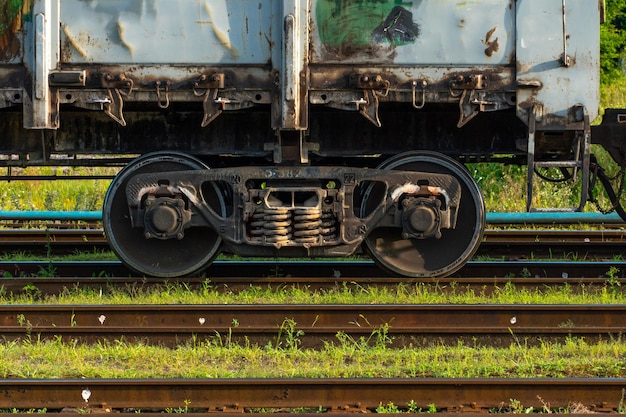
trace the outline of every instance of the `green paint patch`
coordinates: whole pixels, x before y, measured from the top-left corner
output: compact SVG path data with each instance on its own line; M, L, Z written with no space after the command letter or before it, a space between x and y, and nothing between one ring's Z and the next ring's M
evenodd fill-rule
M23 0L0 0L0 35L8 31L11 27L14 20L17 16L22 8L23 4Z
M340 48L346 50L357 50L378 43L387 43L396 46L414 42L418 35L420 29L413 21L411 10L414 2L395 0L318 0L315 12L318 30L322 43L331 48Z

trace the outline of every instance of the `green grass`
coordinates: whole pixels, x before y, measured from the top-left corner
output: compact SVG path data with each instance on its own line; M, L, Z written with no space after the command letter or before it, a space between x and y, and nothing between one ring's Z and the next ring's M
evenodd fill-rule
M90 251L84 251L76 250L71 254L56 255L48 254L44 256L40 255L35 255L23 252L4 252L0 253L0 261L6 262L29 261L39 261L43 259L50 262L59 261L65 261L69 262L78 261L114 261L118 259L112 251L98 249L94 249Z
M496 348L460 343L454 346L436 344L430 347L389 348L391 339L381 331L371 337L356 340L339 332L335 342L329 342L320 350L303 349L295 345L272 343L262 346L250 344L239 345L225 342L217 334L214 339L192 342L173 349L120 341L85 345L74 342L65 343L60 340L39 341L34 334L31 340L0 343L0 378L272 378L302 377L306 378L349 377L438 377L445 378L497 377L622 377L626 371L626 343L619 338L591 344L580 338L569 338L561 342L543 342L531 345L512 334L510 346L503 348Z
M139 281L134 285L124 288L106 287L102 289L90 289L77 287L66 288L57 295L44 295L32 284L25 285L22 293L16 294L4 290L0 278L0 303L16 305L27 304L190 304L459 304L626 304L626 293L618 280L609 278L601 285L567 285L534 289L520 288L509 282L488 293L485 288L478 290L453 284L445 286L438 284L417 284L403 283L386 287L350 284L345 284L333 288L316 290L305 287L283 285L269 286L252 285L237 291L211 284L208 279L200 288L191 288L182 282L146 287Z
M624 75L620 78L611 80L610 82L606 82L601 85L600 94L601 92L600 101L600 113L603 113L606 108L626 108L626 75Z
M17 180L9 182L4 182L0 188L0 210L43 211L94 211L101 210L104 197L111 180L81 180L27 181ZM57 167L30 167L26 168L12 168L12 175L56 175L60 176L77 175L113 175L117 172L117 168L83 167L79 168Z

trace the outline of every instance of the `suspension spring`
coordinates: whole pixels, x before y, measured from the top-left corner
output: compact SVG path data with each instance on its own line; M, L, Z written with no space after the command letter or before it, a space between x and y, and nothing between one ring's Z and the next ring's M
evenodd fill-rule
M320 227L322 223L321 216L322 213L320 209L316 208L309 208L305 209L294 209L294 240L298 243L304 244L305 243L317 243L320 235Z
M321 235L327 240L334 240L337 236L336 232L337 230L337 220L335 214L331 211L325 211L322 215L322 222L320 230Z
M308 244L321 244L325 241L329 241L336 238L337 224L336 216L331 211L323 212L318 208L282 209L257 209L252 216L249 226L249 232L252 241L260 243L286 243L291 242L299 245Z
M321 244L325 241L329 241L335 238L335 233L337 229L337 221L335 215L330 211L323 212L319 209L298 209L294 211L294 240L298 243L302 244L307 243L317 243Z
M288 209L258 209L253 215L250 224L250 234L255 241L273 243L284 243L291 239L292 224L291 215Z

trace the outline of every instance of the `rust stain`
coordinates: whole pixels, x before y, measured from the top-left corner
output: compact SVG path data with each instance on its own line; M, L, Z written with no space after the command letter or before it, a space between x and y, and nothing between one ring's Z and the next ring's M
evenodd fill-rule
M495 39L491 39L493 35L497 28L497 26L495 26L487 32L485 39L483 42L487 47L484 51L485 55L489 57L490 57L494 54L493 53L498 51L499 49L499 39L497 36Z
M80 54L80 56L86 59L88 55L87 54L84 49L80 46L80 41L79 43L70 32L68 27L66 24L62 24L63 33L64 33L68 43Z
M205 0L204 5L204 9L208 16L211 27L215 35L218 40L231 54L235 58L239 58L239 52L237 48L233 46L230 40L229 35L218 28L213 18L211 9Z
M133 47L127 42L126 41L124 35L124 31L125 29L121 22L118 20L116 23L117 32L120 42L121 45L127 48L130 54L130 55L132 59L133 53Z

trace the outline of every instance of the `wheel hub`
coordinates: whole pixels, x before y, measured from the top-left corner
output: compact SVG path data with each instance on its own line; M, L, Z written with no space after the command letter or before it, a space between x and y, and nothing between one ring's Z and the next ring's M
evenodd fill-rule
M441 225L441 202L436 199L406 197L402 202L403 211L402 218L402 237L406 239L410 238L425 239L434 237L438 239L442 237L440 229Z
M191 212L184 212L184 201L178 198L160 197L148 197L145 202L146 208L144 219L145 231L145 235L146 239L154 238L163 239L170 239L175 238L179 240L183 239L184 235L184 225L191 216Z

